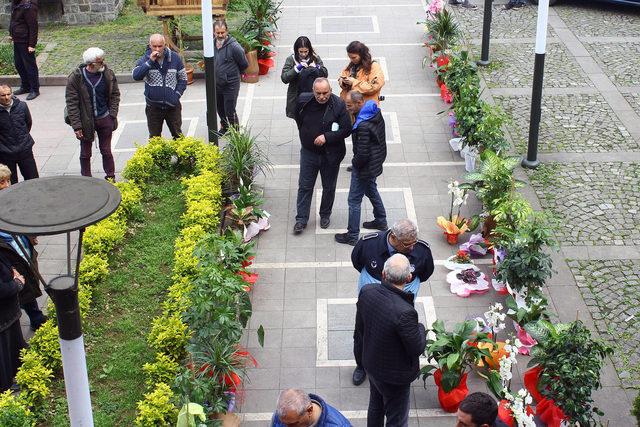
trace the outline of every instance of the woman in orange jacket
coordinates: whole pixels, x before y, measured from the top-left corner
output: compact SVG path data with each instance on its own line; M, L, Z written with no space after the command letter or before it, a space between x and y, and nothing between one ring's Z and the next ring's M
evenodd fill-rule
M378 105L380 92L385 83L384 74L380 65L375 61L373 61L368 47L364 44L358 41L353 41L346 48L350 62L341 73L338 82L342 90L340 96L344 101L349 91L354 90L364 95L365 101L374 100Z

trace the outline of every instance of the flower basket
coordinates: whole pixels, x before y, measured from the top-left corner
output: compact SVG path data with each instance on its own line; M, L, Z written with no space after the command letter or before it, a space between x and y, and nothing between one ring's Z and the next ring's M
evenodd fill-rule
M453 138L449 140L450 147L451 147L453 151L457 152L461 150L463 141L463 138L459 137L455 138Z
M473 269L459 270L454 270L447 274L446 279L450 286L450 291L455 294L461 297L468 297L474 294L481 294L486 293L489 289L489 284L484 273L479 272L478 268L474 266ZM474 272L475 282L469 280L465 280L465 276L471 276L470 270Z
M463 263L465 264L455 262L456 255L451 256L445 260L444 264L445 268L446 268L453 271L454 270L462 270L472 268L474 268L473 260L472 262L471 259L469 263Z
M443 233L446 239L448 244L453 245L459 244L458 243L460 233L451 233L445 232Z
M442 374L439 368L434 374L434 378L435 382L438 387L438 400L443 410L450 413L454 413L457 411L460 404L468 394L468 388L466 382L468 373L464 373L461 378L460 382L457 387L448 392L444 391L441 382Z

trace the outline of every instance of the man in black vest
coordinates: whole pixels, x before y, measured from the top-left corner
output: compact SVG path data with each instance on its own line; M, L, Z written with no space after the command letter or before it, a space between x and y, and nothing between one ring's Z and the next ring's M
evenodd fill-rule
M403 291L404 287L412 278L409 261L403 254L395 254L385 262L382 274L383 280L382 284L371 284L363 287L358 298L354 336L355 344L354 355L359 366L363 366L369 377L370 395L367 418L367 426L383 426L385 415L387 420L387 426L408 426L411 383L420 375L419 356L425 351L426 335L425 327L418 322L418 315L413 305L414 295Z
M330 217L335 196L335 190L340 164L346 153L345 140L351 132L351 121L344 102L337 96L332 93L329 81L322 77L315 80L313 86L313 93L302 93L299 97L295 117L301 143L299 184L297 198L297 209L296 222L293 230L294 234L300 234L306 226L309 218L310 209L314 186L319 172L321 177L323 190L319 212L321 228L327 228L330 223Z

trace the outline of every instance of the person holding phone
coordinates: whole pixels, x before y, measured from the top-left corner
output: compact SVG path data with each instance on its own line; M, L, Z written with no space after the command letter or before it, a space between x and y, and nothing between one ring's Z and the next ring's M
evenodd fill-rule
M365 44L358 41L351 41L346 49L350 62L343 70L338 80L339 85L342 90L340 96L346 103L348 93L352 90L361 93L364 97L365 102L371 100L375 101L379 106L380 98L380 92L385 83L385 77L381 67L377 62L372 59L369 49Z

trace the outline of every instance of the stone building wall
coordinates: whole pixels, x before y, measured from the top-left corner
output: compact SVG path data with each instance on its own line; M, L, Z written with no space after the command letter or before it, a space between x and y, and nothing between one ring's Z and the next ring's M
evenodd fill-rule
M125 0L39 0L39 20L40 24L47 23L86 24L109 21L115 19L124 5ZM7 28L10 17L11 9L11 0L0 0L0 27Z

